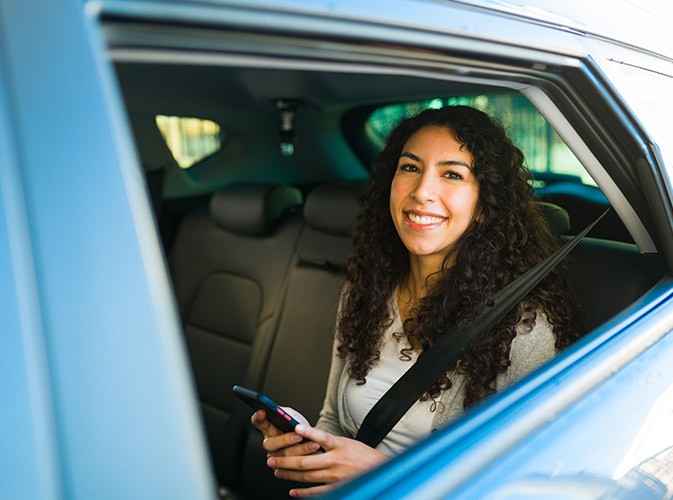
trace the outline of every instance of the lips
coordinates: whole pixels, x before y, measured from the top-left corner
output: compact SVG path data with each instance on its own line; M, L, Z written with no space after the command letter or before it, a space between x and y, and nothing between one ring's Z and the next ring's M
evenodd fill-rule
M448 218L433 214L419 213L411 211L405 211L404 213L408 224L412 227L418 229L432 229L440 225L445 222Z

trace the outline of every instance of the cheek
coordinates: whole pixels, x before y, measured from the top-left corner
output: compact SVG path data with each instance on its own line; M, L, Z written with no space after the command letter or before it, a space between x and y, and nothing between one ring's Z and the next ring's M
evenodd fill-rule
M393 179L391 184L390 197L390 208L392 213L398 208L400 203L404 198L404 190L403 183L400 182L397 177Z
M447 202L450 206L452 211L456 214L460 214L465 218L471 220L479 218L479 213L478 192L471 188L460 192L461 193L453 193L453 196L447 198Z

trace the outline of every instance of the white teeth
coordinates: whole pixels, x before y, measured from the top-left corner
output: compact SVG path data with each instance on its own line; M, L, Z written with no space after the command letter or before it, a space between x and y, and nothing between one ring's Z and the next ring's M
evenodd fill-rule
M417 224L425 225L436 224L441 222L445 219L440 217L424 216L420 216L414 213L409 212L407 215L409 219L413 222Z

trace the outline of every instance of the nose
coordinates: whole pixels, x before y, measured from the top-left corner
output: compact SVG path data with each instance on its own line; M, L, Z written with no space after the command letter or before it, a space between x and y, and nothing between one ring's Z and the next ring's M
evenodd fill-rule
M417 202L422 204L435 201L437 198L437 189L436 182L428 172L425 172L419 176L414 190L411 194L411 197Z

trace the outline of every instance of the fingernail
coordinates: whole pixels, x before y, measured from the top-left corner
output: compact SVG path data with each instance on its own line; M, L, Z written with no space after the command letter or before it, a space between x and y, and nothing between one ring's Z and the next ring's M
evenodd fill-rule
M267 465L271 468L275 468L276 464L275 458L273 457L272 457L267 460Z
M310 451L314 452L319 450L320 449L320 445L318 443L312 442L308 445Z
M305 426L303 424L299 424L295 426L295 431L300 432L306 431L305 430Z
M295 433L291 435L291 440L294 442L299 442L303 439L302 436L299 435Z
M279 469L275 469L274 472L275 477L280 478L282 478L282 471Z

